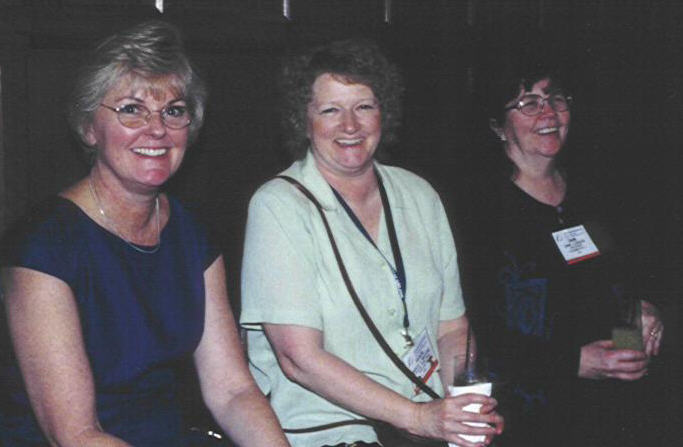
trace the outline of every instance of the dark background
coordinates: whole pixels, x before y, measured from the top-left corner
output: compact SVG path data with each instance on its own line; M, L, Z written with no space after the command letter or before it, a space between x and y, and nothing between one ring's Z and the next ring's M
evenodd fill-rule
M559 59L572 85L575 100L568 165L573 181L588 184L606 200L605 205L652 295L669 300L665 311L668 323L664 378L673 378L679 372L677 326L681 241L680 235L681 105L683 70L683 4L676 1L540 0L290 0L290 19L283 16L283 0L165 0L163 15L154 8L154 0L49 0L28 2L0 0L0 105L0 232L47 195L54 194L87 173L87 167L64 119L65 99L76 69L88 48L104 36L145 19L162 18L178 25L185 36L188 51L209 84L210 98L204 128L169 190L197 208L211 222L224 249L228 268L228 283L234 307L239 310L239 271L247 204L255 188L290 163L280 143L277 74L283 55L302 46L353 36L369 37L377 41L400 67L406 79L405 115L400 144L391 154L391 162L418 172L436 185L451 213L457 235L457 219L467 218L470 183L489 175L494 152L485 121L475 112L480 101L479 80L508 62L535 52ZM663 404L678 412L676 392Z

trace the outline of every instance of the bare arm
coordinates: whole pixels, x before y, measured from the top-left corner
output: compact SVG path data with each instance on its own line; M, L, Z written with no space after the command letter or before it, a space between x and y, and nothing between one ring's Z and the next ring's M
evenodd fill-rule
M463 440L457 434L477 434L492 435L496 429L489 427L472 427L464 424L463 421L493 423L501 423L498 414L479 414L462 411L462 407L470 403L479 403L495 407L495 400L484 396L466 395L455 398L448 398L426 403L415 403L374 381L341 359L323 349L323 333L316 329L299 326L266 324L264 328L277 356L284 373L291 380L298 383L328 400L349 410L373 419L384 421L418 436L448 440L455 442L465 447L473 447L477 445Z
M206 293L205 326L202 338L194 356L204 400L214 417L234 442L242 446L262 446L272 447L289 445L268 402L256 385L249 371L243 353L235 323L228 301L225 279L225 269L223 260L220 256L204 273Z
M5 289L4 301L10 333L31 405L41 428L52 446L100 446L117 447L130 445L117 438L103 433L96 416L94 381L85 350L75 299L69 286L61 280L47 274L24 268L15 267L2 270L2 279Z
M439 371L441 380L444 385L452 384L456 376L462 372L464 367L467 348L467 335L469 324L466 316L462 316L454 320L440 321L438 331L438 347L441 366ZM476 346L473 336L470 343L471 353L470 351L471 358L476 358Z

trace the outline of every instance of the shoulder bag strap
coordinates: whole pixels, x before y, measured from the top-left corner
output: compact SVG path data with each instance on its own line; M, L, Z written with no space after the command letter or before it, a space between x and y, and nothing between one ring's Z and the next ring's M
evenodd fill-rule
M413 373L393 351L377 328L373 321L362 304L354 288L344 264L331 230L321 205L312 193L298 181L288 176L281 175L276 177L287 181L299 189L316 207L322 219L332 247L339 269L347 289L355 305L372 334L383 350L390 359L398 368L407 377L424 392L435 400L441 398L436 392Z

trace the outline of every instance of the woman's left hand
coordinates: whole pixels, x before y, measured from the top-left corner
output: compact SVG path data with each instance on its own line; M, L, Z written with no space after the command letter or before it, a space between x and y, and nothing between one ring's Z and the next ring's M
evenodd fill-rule
M664 326L660 317L660 313L657 307L649 302L641 299L642 317L641 316L642 325L642 333L646 355L649 357L658 355L660 350L661 344L663 337Z

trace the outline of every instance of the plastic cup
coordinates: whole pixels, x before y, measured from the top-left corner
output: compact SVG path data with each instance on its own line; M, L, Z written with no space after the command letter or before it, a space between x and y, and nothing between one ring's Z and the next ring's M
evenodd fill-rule
M449 386L448 389L451 396L457 396L471 393L491 396L492 390L492 382L480 382L462 386ZM486 439L485 435L459 435L464 439L471 442L482 442ZM481 404L473 403L464 407L463 410L468 412L479 413L481 409ZM488 425L484 423L472 422L464 422L471 426L484 427ZM458 445L453 443L449 443L449 447L458 447Z

